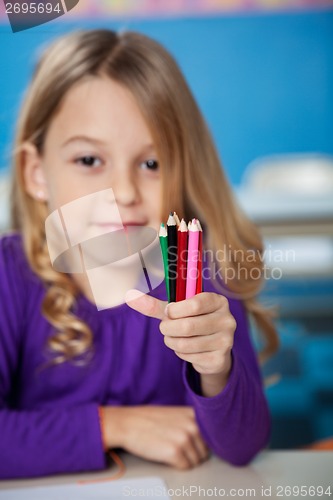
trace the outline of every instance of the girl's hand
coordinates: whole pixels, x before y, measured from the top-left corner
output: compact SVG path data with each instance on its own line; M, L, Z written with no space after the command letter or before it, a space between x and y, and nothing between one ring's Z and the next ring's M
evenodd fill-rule
M221 391L226 384L232 366L231 352L236 326L236 322L229 310L228 300L223 296L210 292L203 292L183 301L168 304L136 290L130 290L126 296L127 305L144 314L161 320L160 330L164 337L165 344L176 353L178 357L192 364L195 370L201 374L202 393L207 396L213 396Z
M195 466L207 459L209 454L208 449L202 438L195 420L194 410L190 407L154 406L136 406L132 407L102 407L105 443L108 448L121 447L133 454L148 460L164 463L180 469L187 469Z

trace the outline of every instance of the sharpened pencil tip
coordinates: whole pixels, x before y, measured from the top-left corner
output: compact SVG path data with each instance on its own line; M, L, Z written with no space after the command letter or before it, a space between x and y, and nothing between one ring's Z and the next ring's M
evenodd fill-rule
M167 222L167 226L171 226L169 225L175 226L177 225L176 221L172 213L171 213L168 218Z

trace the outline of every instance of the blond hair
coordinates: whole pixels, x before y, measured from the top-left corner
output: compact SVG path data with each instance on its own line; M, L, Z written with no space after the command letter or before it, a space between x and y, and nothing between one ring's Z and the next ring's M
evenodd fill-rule
M55 354L57 361L77 358L92 349L93 339L91 329L72 312L79 291L69 276L56 272L51 266L46 244L44 224L47 213L46 205L34 199L25 192L22 171L22 146L25 141L33 143L41 154L49 125L67 92L77 83L86 78L107 76L128 88L134 96L151 131L160 162L163 187L162 214L167 214L172 208L187 219L197 217L202 221L205 231L205 247L214 250L228 247L222 267L222 276L228 268L237 271L241 259L240 252L254 251L254 259L242 261L242 268L248 271L246 277L237 276L228 283L228 289L243 300L248 312L252 314L264 335L266 342L261 354L263 359L276 350L278 344L276 332L269 314L257 303L256 298L262 282L263 254L262 240L256 227L238 208L233 198L208 129L183 76L172 56L157 42L141 34L130 32L118 34L109 30L92 30L75 32L62 37L51 45L41 57L24 101L18 123L14 159L16 174L14 178L12 217L13 228L22 232L25 251L31 267L47 286L43 306L43 313L56 330L49 341L49 346ZM261 278L251 278L253 268L259 269Z

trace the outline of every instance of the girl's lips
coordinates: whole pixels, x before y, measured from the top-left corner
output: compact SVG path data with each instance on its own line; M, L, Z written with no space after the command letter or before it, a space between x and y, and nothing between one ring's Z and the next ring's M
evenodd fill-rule
M143 226L147 224L143 222L127 221L129 222L123 222L123 226L117 223L107 222L101 222L93 223L93 225L97 226L97 227L109 229L111 231L121 230L122 229L127 226Z
M148 224L145 222L141 222L129 221L127 222L123 222L123 225L126 226L132 226L130 225L136 226L140 226Z

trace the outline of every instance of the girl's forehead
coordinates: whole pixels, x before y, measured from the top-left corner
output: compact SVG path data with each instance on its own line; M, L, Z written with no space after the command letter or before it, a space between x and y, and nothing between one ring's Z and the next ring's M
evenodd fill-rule
M125 140L134 141L144 139L146 143L151 141L151 134L138 105L133 95L125 86L107 77L92 77L79 82L69 90L64 97L58 112L51 122L49 132L51 136L68 138L72 135L89 135L96 136L105 141L112 139L119 141Z
M60 108L61 109L65 107L79 105L84 109L92 105L96 107L100 104L104 103L105 107L111 104L115 110L120 106L139 110L135 99L131 92L122 84L106 76L92 76L79 81L68 90L63 99Z

